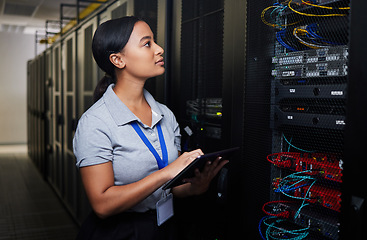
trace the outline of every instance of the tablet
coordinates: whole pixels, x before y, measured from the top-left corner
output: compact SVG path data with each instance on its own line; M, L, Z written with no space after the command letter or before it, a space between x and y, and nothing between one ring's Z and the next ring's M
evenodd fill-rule
M234 148L226 149L220 151L202 155L197 158L194 160L185 168L172 179L164 185L162 189L165 190L179 185L184 184L183 180L189 178L191 178L195 176L195 172L194 174L195 169L199 169L201 171L207 161L213 161L218 157L222 157L226 159L232 154L236 151L239 150L239 146Z

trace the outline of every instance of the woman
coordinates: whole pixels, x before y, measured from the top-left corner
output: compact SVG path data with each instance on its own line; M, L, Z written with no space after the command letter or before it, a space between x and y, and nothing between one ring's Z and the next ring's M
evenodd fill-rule
M155 43L153 34L147 23L135 17L124 17L105 22L98 27L93 38L92 48L94 57L99 67L106 72L106 76L99 82L94 95L96 102L89 110L85 112L79 121L77 130L74 137L74 152L86 192L94 212L88 218L83 225L78 237L84 239L173 239L168 222L158 228L155 212L156 204L161 198L163 194L161 187L178 173L203 152L199 149L180 155L180 133L178 124L173 114L166 106L159 103L143 88L147 79L164 73L163 49ZM228 161L218 159L206 165L202 172L196 171L196 177L188 179L186 184L170 189L175 198L201 194L207 190L211 180Z

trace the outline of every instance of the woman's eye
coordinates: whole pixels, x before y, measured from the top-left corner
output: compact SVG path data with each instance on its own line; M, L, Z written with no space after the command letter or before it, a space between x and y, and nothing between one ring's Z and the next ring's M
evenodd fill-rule
M150 47L151 44L150 41L144 44L146 45L143 46Z

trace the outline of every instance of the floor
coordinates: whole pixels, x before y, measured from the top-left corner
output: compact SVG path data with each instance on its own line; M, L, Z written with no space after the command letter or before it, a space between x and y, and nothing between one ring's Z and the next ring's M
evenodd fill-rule
M78 231L78 227L67 212L48 184L43 179L32 162L27 156L26 147L22 146L16 146L14 147L0 147L0 240L41 240L45 239L56 240L63 240L74 239Z

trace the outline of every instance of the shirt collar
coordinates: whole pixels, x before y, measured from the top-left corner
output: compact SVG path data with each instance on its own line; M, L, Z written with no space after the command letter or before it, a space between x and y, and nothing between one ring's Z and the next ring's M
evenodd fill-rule
M138 117L135 116L130 110L118 97L113 90L114 84L110 84L103 96L103 99L105 103L107 108L115 122L118 126L127 124L133 121L137 121L141 123L145 127L150 127L143 124ZM153 97L148 91L144 89L144 96L146 100L150 106L152 111L152 127L154 127L164 116L162 112L157 103Z

